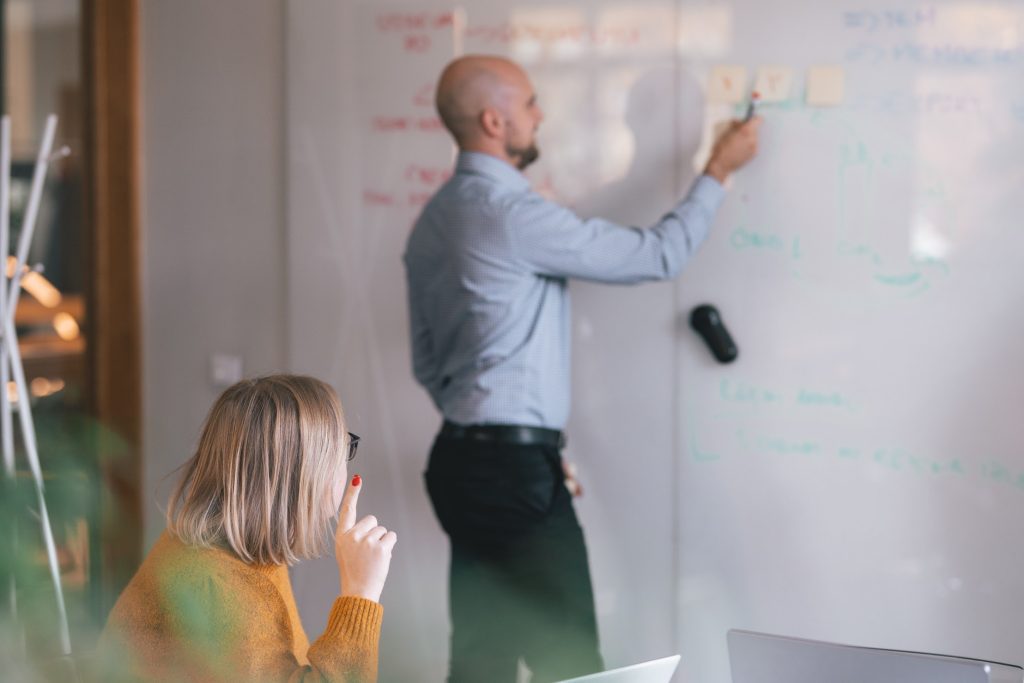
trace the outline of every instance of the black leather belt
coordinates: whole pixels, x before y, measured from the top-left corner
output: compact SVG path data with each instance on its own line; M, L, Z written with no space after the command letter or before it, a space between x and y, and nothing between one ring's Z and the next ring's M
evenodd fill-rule
M557 430L530 426L514 425L459 425L445 420L439 435L446 438L461 439L468 439L480 441L505 443L521 445L542 445L563 449L566 442L563 432Z

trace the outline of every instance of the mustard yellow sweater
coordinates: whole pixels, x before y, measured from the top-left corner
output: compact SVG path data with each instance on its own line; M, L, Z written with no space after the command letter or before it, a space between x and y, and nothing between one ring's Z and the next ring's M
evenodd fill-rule
M286 566L247 565L229 550L192 547L165 531L114 606L100 641L99 663L106 681L212 681L321 682L368 683L376 681L382 608L378 603L361 598L340 597L335 600L324 633L310 646L298 615Z

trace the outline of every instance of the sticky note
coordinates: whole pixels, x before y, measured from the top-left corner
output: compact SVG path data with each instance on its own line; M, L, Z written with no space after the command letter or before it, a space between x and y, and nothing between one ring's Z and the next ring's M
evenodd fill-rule
M763 66L758 68L754 89L758 93L760 102L781 102L787 100L792 89L793 77L793 70L787 67L775 66Z
M747 95L746 89L747 81L747 68L740 66L719 65L713 68L708 86L708 102L718 104L737 104L743 102Z
M806 100L808 105L822 107L837 106L841 104L844 98L844 72L841 67L833 66L816 66L810 68L808 74Z

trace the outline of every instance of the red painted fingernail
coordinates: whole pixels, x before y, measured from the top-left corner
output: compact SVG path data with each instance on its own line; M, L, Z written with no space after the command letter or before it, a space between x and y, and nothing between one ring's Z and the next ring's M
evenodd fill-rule
M357 474L355 475L354 475L351 482L353 487L357 487L361 485L361 476Z

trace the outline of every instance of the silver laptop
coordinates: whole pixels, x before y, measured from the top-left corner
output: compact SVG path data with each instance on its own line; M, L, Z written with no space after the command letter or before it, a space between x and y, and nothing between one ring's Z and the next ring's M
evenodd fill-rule
M845 645L731 629L727 636L733 683L902 683L1023 683L1024 669L1016 666L974 659L933 654Z
M680 661L680 654L625 667L561 681L560 683L669 683Z

